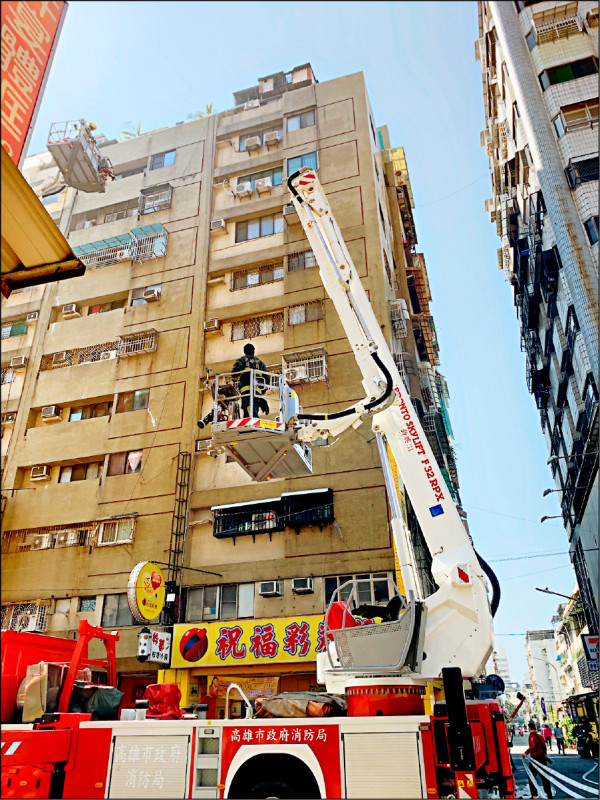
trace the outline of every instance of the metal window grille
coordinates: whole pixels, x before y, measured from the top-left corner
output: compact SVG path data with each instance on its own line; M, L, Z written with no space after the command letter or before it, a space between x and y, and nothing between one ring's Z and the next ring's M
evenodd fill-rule
M282 363L283 375L288 383L310 383L328 380L327 363L327 352L323 349L311 350L287 354L282 357Z
M47 536L47 547L41 549L51 549L55 547L90 546L95 542L96 522L87 523L76 523L70 526L60 525L28 529L13 530L4 532L2 539L2 554L17 552L30 551L35 537ZM58 535L64 533L68 534L58 542Z
M291 325L301 324L307 322L319 320L323 318L323 303L321 299L316 301L312 301L302 304L289 307L288 312L288 324Z
M596 156L579 160L574 162L570 161L568 166L566 167L565 172L570 188L573 189L583 183L594 181L599 179L599 172L598 157Z
M141 194L140 201L139 210L142 215L170 208L172 203L172 187L148 194Z
M1 377L0 382L2 385L6 384L11 383L15 380L16 376L16 372L9 367L6 367L1 369Z
M567 37L572 34L584 31L584 21L577 9L577 3L574 2L538 13L532 15L532 28L536 41L539 44Z
M393 353L393 358L402 380L407 388L409 387L409 382L407 374L406 365L406 360L409 356L409 354L405 352L399 353Z
M132 541L135 525L136 517L106 521L101 524L97 542L98 546L128 543Z
M237 341L243 339L249 339L268 334L283 332L284 326L283 312L277 312L273 314L233 322L231 330L231 341Z
M283 280L284 276L283 261L278 261L268 264L262 265L255 269L234 271L231 280L231 290L233 291L248 288L252 286L267 284Z
M312 250L305 251L287 254L287 268L289 272L307 269L317 266L316 258Z
M283 531L285 526L282 514L274 506L263 509L251 509L240 511L229 509L224 510L215 509L214 513L213 534L216 538L231 538L241 535L252 535L260 533L270 533L274 531Z
M30 629L32 618L36 621L33 629L38 632L42 632L46 630L47 619L46 606L39 606L34 603L21 603L2 607L2 629L19 631L21 630Z
M168 233L166 231L162 233L158 233L145 237L137 238L133 241L130 249L132 260L141 262L142 261L161 257L165 256L168 237Z
M407 322L403 313L406 306L403 307L400 300L394 300L390 302L390 318L394 334L394 338L399 339L407 337Z
M153 330L134 334L122 335L118 352L120 357L127 357L156 351L157 347L157 331Z
M27 333L27 324L25 319L20 319L22 320L13 321L2 326L1 333L1 338L3 339Z
M40 372L43 371L89 363L104 360L103 354L109 352L118 352L121 343L117 340L87 347L43 355L40 364Z
M76 252L78 257L88 268L97 268L106 266L126 260L131 259L130 248L131 241L120 243L120 244L98 249L88 253Z

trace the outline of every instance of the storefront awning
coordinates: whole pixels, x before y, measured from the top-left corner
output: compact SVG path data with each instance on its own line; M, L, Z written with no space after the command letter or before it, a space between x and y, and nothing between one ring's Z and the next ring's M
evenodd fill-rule
M9 156L4 148L0 146L1 154L1 280L2 294L7 298L13 290L83 275L86 268L76 256L67 241L34 192Z

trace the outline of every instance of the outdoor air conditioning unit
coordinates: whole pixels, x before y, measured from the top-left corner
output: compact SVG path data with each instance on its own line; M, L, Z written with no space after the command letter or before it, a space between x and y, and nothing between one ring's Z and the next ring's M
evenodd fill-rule
M62 419L62 409L55 405L42 407L41 414L42 421L53 421Z
M51 544L51 534L40 534L34 536L31 542L30 550L35 550L48 549Z
M240 198L244 197L248 197L252 196L253 192L252 186L251 182L242 182L236 186L235 192L236 196Z
M204 324L204 330L207 334L207 332L220 332L221 328L220 323L218 319L207 319Z
M28 358L25 356L18 356L12 358L10 364L10 368L15 370L20 369L26 369L28 362Z
M72 303L73 304L67 304L62 307L62 315L64 319L69 319L82 316L79 309L76 304Z
M108 360L113 359L117 357L117 351L115 350L110 350L108 351L103 351L100 355L100 361Z
M210 225L210 229L211 233L219 231L226 232L227 228L226 220L221 219L211 221Z
M259 149L261 145L261 140L259 136L253 136L246 139L245 145L248 152Z
M247 101L244 105L244 110L247 110L260 107L260 100L258 99L252 99L254 100Z
M293 204L288 204L283 207L283 216L287 218L289 222L294 222L298 220L298 216L296 208Z
M269 177L255 180L255 185L256 189L259 194L266 193L270 193L273 187L272 179Z
M282 596L282 592L281 585L280 581L277 580L273 581L264 581L259 583L259 595L266 597L275 597Z
M117 261L121 262L126 261L131 259L130 249L123 249L119 251L118 250L116 257Z
M284 379L289 383L308 379L308 371L306 365L300 365L298 366L289 366L285 369L284 374Z
M2 425L7 426L13 426L16 420L17 412L6 413L2 418Z
M67 361L69 357L68 351L63 351L53 354L52 361L53 365Z
M264 134L264 144L267 146L277 145L280 141L280 136L278 131L271 131Z
M95 224L96 224L94 220L93 220L84 221L82 228L89 228L95 226Z
M142 298L143 296L144 301L148 303L153 302L160 300L161 296L161 291L158 289L146 289L143 293Z
M305 594L314 593L314 583L312 577L308 577L306 578L296 578L292 579L292 592L295 594Z
M33 481L49 480L50 476L50 466L44 465L36 466L31 468L30 479Z
M63 547L72 546L78 543L78 531L68 530L57 532L56 536L55 547Z
M33 311L35 312L31 312L27 313L26 320L27 322L31 322L36 321L39 317L39 312L37 311Z
M23 632L41 632L45 629L44 618L40 616L38 611L31 613L27 613L27 612L19 614L16 621L15 630Z
M400 298L399 303L399 304L401 308L401 313L402 317L406 320L410 320L410 314L407 305L406 301L404 298Z

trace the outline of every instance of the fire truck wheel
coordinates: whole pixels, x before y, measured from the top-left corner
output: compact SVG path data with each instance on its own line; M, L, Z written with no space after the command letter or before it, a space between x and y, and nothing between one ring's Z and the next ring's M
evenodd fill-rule
M266 780L250 788L246 796L252 799L275 800L299 797L292 786L283 781L275 780Z

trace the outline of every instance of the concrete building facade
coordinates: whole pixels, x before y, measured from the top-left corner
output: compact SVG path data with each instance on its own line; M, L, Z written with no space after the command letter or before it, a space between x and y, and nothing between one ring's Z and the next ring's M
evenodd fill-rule
M565 698L564 690L561 684L553 629L545 630L531 630L526 632L526 649L529 672L529 680L533 697L533 711L544 718L550 714L551 709L560 709Z
M336 312L325 293L302 227L290 209L285 177L302 166L316 167L348 246L456 502L460 503L445 380L437 371L438 349L424 255L417 253L411 187L403 149L391 147L386 127L376 127L361 72L318 84L309 64L276 74L236 94L233 109L119 142L96 137L101 151L111 160L117 179L101 194L87 194L68 188L44 200L48 210L88 269L83 277L14 294L3 304L2 404L3 424L3 627L18 627L23 614L34 629L72 636L80 619L122 630L117 655L122 684L133 697L139 687L156 679L156 666L136 662L137 632L126 601L127 577L136 563L146 560L168 565L178 599L160 624L220 626L265 628L275 620L319 621L334 590L352 575L364 578L362 602L385 600L395 571L388 510L376 442L368 425L349 432L331 447L313 447L312 471L278 480L253 481L237 460L210 445L210 426L199 431L196 423L212 409L214 376L230 372L245 343L252 342L270 372L286 376L305 410L340 410L361 397L360 375ZM207 695L211 676L277 678L280 691L316 687L314 641L311 656L264 664L228 657L209 669L192 664L169 675L182 686L184 702ZM434 589L428 570L429 555L407 497L405 507L426 594ZM32 186L41 185L55 168L47 153L27 160L24 171Z
M526 354L527 389L534 395L548 449L550 467L558 491L572 561L581 593L590 632L598 632L598 138L598 4L584 2L479 2L479 38L475 49L482 68L486 128L480 136L491 163L493 196L485 205L501 239L497 264L513 288L514 303L521 328L521 348Z

